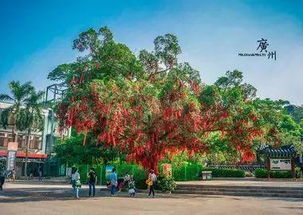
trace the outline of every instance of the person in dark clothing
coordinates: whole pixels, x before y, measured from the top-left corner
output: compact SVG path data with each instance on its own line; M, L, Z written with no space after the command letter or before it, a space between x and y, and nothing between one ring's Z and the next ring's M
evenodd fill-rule
M157 177L155 173L154 174L154 170L151 169L146 182L149 188L149 192L148 196L151 196L151 193L154 198L155 195L155 191L154 191L157 181Z
M94 198L95 194L95 187L97 180L97 176L95 171L94 168L91 168L88 174L88 178L89 190L89 195L91 198L91 194Z
M3 171L1 172L0 170L0 191L3 190L3 185L5 181L5 172Z

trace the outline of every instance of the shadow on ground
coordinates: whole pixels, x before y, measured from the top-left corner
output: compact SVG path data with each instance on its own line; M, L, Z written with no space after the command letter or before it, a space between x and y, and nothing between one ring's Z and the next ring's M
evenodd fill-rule
M22 202L45 201L55 201L59 200L64 201L75 200L72 193L72 189L63 188L61 189L49 188L45 189L41 188L42 189L25 188L19 189L13 188L9 188L3 191L0 191L0 203L15 203ZM220 196L210 196L188 195L171 194L161 193L157 193L155 198L161 199L166 198L182 199L187 198L223 198ZM97 189L96 192L96 196L91 199L106 198L130 198L127 192L121 192L117 193L114 197L111 197L108 189ZM79 194L80 196L80 200L87 200L92 198L88 196L88 189L82 189ZM147 192L143 191L139 191L134 198L144 199L148 199Z
M71 188L52 188L48 187L46 188L41 187L37 188L8 188L0 192L0 203L16 203L23 202L46 201L55 201L59 200L63 201L76 200L73 196ZM181 199L200 198L226 198L226 196L203 195L185 194L169 194L157 192L156 198L162 199L165 198ZM96 196L92 199L111 198L130 198L126 192L119 192L115 197L111 197L108 189L103 188L101 189L96 189ZM302 202L302 199L288 198L280 198L258 197L253 197L256 198L267 200L282 200L292 202ZM80 200L87 200L91 198L88 195L88 189L83 187L80 191ZM140 190L137 194L135 198L144 199L149 198L146 190ZM228 196L232 199L238 201L252 197L244 197ZM297 208L291 208L294 209L299 209L303 210L302 206Z

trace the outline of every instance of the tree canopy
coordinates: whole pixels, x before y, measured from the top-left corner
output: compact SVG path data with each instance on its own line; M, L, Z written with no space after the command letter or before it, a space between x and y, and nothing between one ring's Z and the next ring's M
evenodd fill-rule
M178 56L181 52L181 48L175 35L167 34L157 37L154 41L154 51L141 50L137 58L126 45L116 42L110 30L106 27L102 27L98 31L91 29L82 33L73 41L73 48L87 54L73 63L60 65L48 75L49 79L65 84L67 88L66 94L58 106L57 113L61 127L74 127L78 133L84 133L83 144L93 144L108 148L114 147L119 151L126 153L128 160L141 164L145 168L157 169L158 162L166 156L175 154L182 151L187 151L190 155L196 152L203 153L210 153L215 150L228 148L238 153L244 162L254 158L253 150L256 144L264 143L271 144L280 144L282 129L288 129L292 126L292 122L285 118L285 123L278 123L284 113L282 103L269 100L263 100L256 98L256 89L251 85L243 82L243 73L237 70L229 71L212 85L208 85L202 82L198 71L194 69L187 62L179 63ZM87 139L88 135L94 138Z

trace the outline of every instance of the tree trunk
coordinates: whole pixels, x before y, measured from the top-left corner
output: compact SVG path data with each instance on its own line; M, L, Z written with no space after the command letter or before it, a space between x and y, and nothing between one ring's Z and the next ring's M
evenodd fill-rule
M26 149L25 164L25 176L28 177L27 171L28 163L28 159L29 145L30 140L31 128L28 128L28 130L26 142Z
M16 138L18 138L16 130L18 130L16 128L16 124L14 124L12 128L12 140L13 142L17 142L18 139Z

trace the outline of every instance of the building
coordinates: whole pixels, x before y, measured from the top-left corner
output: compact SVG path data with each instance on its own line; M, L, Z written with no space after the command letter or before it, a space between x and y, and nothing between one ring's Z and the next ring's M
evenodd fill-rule
M60 165L54 158L53 148L56 140L60 135L57 128L57 122L54 115L53 111L50 109L43 109L42 113L44 120L43 127L42 131L33 131L29 138L28 167L28 174L33 174L33 176L38 176L40 168L42 170L44 175L65 175L65 165ZM17 135L18 149L16 156L16 172L17 176L21 176L25 175L24 169L26 153L26 140L27 136L26 131L17 131ZM8 126L7 128L3 128L0 124L0 161L2 165L6 165L7 148L8 142L13 142L12 126ZM4 102L0 102L0 111L12 105L12 104ZM69 136L70 131L66 131L63 135L65 136Z

